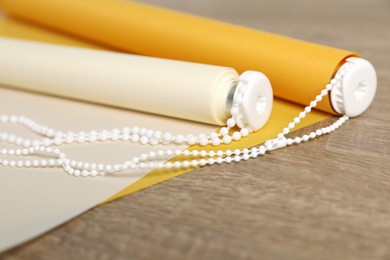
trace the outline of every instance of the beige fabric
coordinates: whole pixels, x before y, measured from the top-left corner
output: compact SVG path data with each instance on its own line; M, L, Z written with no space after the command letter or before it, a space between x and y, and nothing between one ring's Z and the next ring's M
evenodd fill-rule
M37 235L45 232L98 204L136 181L146 174L147 170L139 171L119 177L75 178L65 175L61 169L21 169L0 168L0 203L1 207L0 222L0 251L25 241ZM114 128L137 125L155 129L161 129L162 124L167 131L186 133L193 133L208 132L214 130L215 126L199 124L192 122L113 108L31 93L0 87L0 111L4 114L17 114L30 117L39 122L57 129L67 131L87 131L95 129ZM87 161L97 161L109 163L120 162L128 158L155 147L118 143L112 144L86 144L68 147L64 146L64 149L72 159L81 159ZM0 131L11 131L27 137L35 137L22 127L6 126L2 125ZM179 148L184 149L185 145Z
M90 50L74 47L67 47L44 43L0 37L0 84L12 86L25 89L83 100L162 115L172 116L189 120L221 125L225 124L227 119L226 104L229 91L233 83L238 80L238 73L231 68L156 58L97 50Z

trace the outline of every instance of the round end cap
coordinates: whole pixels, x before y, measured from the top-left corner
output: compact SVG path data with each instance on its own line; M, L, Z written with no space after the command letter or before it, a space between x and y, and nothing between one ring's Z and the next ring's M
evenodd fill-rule
M370 106L375 96L377 85L377 79L376 72L372 64L366 60L361 58L351 57L347 58L346 62L339 70L336 74L336 80L339 73L341 73L339 77L340 81L331 91L331 103L336 112L343 114L349 117L356 117L364 113ZM343 75L342 70L346 70L345 75Z
M243 88L242 99L242 109L244 118L241 122L237 122L238 126L242 128L247 128L251 131L256 131L262 128L267 122L270 116L272 110L273 102L273 93L270 81L268 79L265 75L259 72L251 71L247 71L240 75L239 80L240 83L245 85L245 88Z

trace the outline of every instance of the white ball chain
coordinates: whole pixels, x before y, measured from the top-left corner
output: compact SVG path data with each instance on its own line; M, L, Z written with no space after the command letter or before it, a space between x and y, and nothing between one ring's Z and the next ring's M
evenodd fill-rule
M197 135L174 135L168 132L163 132L137 127L117 129L74 133L72 132L64 133L36 123L27 117L0 115L0 123L17 123L46 138L42 140L32 140L23 138L0 131L0 140L23 147L19 149L0 149L0 156L23 156L36 155L40 153L47 153L55 158L38 160L16 160L0 159L0 166L24 168L61 167L70 175L85 177L119 173L127 170L144 169L163 169L196 167L217 164L237 162L261 156L267 152L295 144L308 141L322 135L330 133L338 128L350 118L344 115L331 125L317 130L301 137L289 138L285 137L321 100L335 87L340 85L349 67L345 65L313 101L278 134L277 138L270 140L259 146L245 149L209 151L203 150L161 150L145 153L119 164L101 164L71 160L59 149L53 147L65 144L80 143L88 143L112 141L120 141L154 145L161 144L186 144L190 145L197 144L203 146L210 145L217 146L221 144L228 144L233 141L237 141L246 136L253 130L247 128L243 128L230 134L232 128L236 126L237 120L243 120L241 115L242 91L235 95L231 111L231 117L227 121L227 126L220 129L218 133L213 131L210 135L201 134ZM176 160L165 162L172 156L180 156L189 160Z

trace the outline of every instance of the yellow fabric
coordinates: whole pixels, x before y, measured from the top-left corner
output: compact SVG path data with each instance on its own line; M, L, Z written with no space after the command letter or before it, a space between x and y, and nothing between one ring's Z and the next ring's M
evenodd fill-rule
M302 106L297 105L286 101L275 99L273 110L270 120L262 130L252 134L246 138L242 139L240 142L236 142L220 148L231 149L249 147L259 144L270 138L274 138L298 113L302 111ZM0 36L4 36L16 38L27 39L46 42L60 44L84 47L89 48L99 48L99 46L91 44L59 34L49 31L28 25L19 21L11 20L0 16ZM148 187L187 172L191 170L168 171L170 172L157 171L153 171L146 176L110 198L106 202L134 192ZM310 115L301 122L297 128L303 127L320 121L330 117L330 114L318 111L313 111ZM195 149L199 147L194 146L190 149Z
M357 55L351 52L297 40L269 33L220 22L124 0L79 0L75 1L63 0L0 0L2 8L7 14L103 44L121 50L151 56L213 64L232 67L241 72L248 69L261 71L267 75L271 82L276 96L293 102L306 105L312 100L329 81L341 62L347 57ZM318 108L328 112L333 112L328 99L323 101Z
M9 19L5 17L0 15L0 35L12 38L40 41L49 43L65 45L78 47L100 49L105 49L98 45L89 43L75 38L69 37L65 35L60 34L29 25L17 20Z

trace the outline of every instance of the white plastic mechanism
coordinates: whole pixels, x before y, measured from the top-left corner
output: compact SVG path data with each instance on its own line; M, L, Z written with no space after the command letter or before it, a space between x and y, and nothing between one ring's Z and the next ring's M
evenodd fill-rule
M237 125L241 128L246 128L251 131L256 131L262 128L267 122L271 114L273 102L273 93L270 81L268 79L265 75L259 72L251 71L247 71L240 75L238 85L233 97L234 103L240 105L242 110L242 115L236 119Z
M349 117L357 117L366 111L372 103L376 92L377 84L377 79L376 72L372 64L366 60L361 58L351 57L346 60L346 61L340 68L335 75L334 80L337 81L331 92L331 103L335 111L341 114L343 114Z

